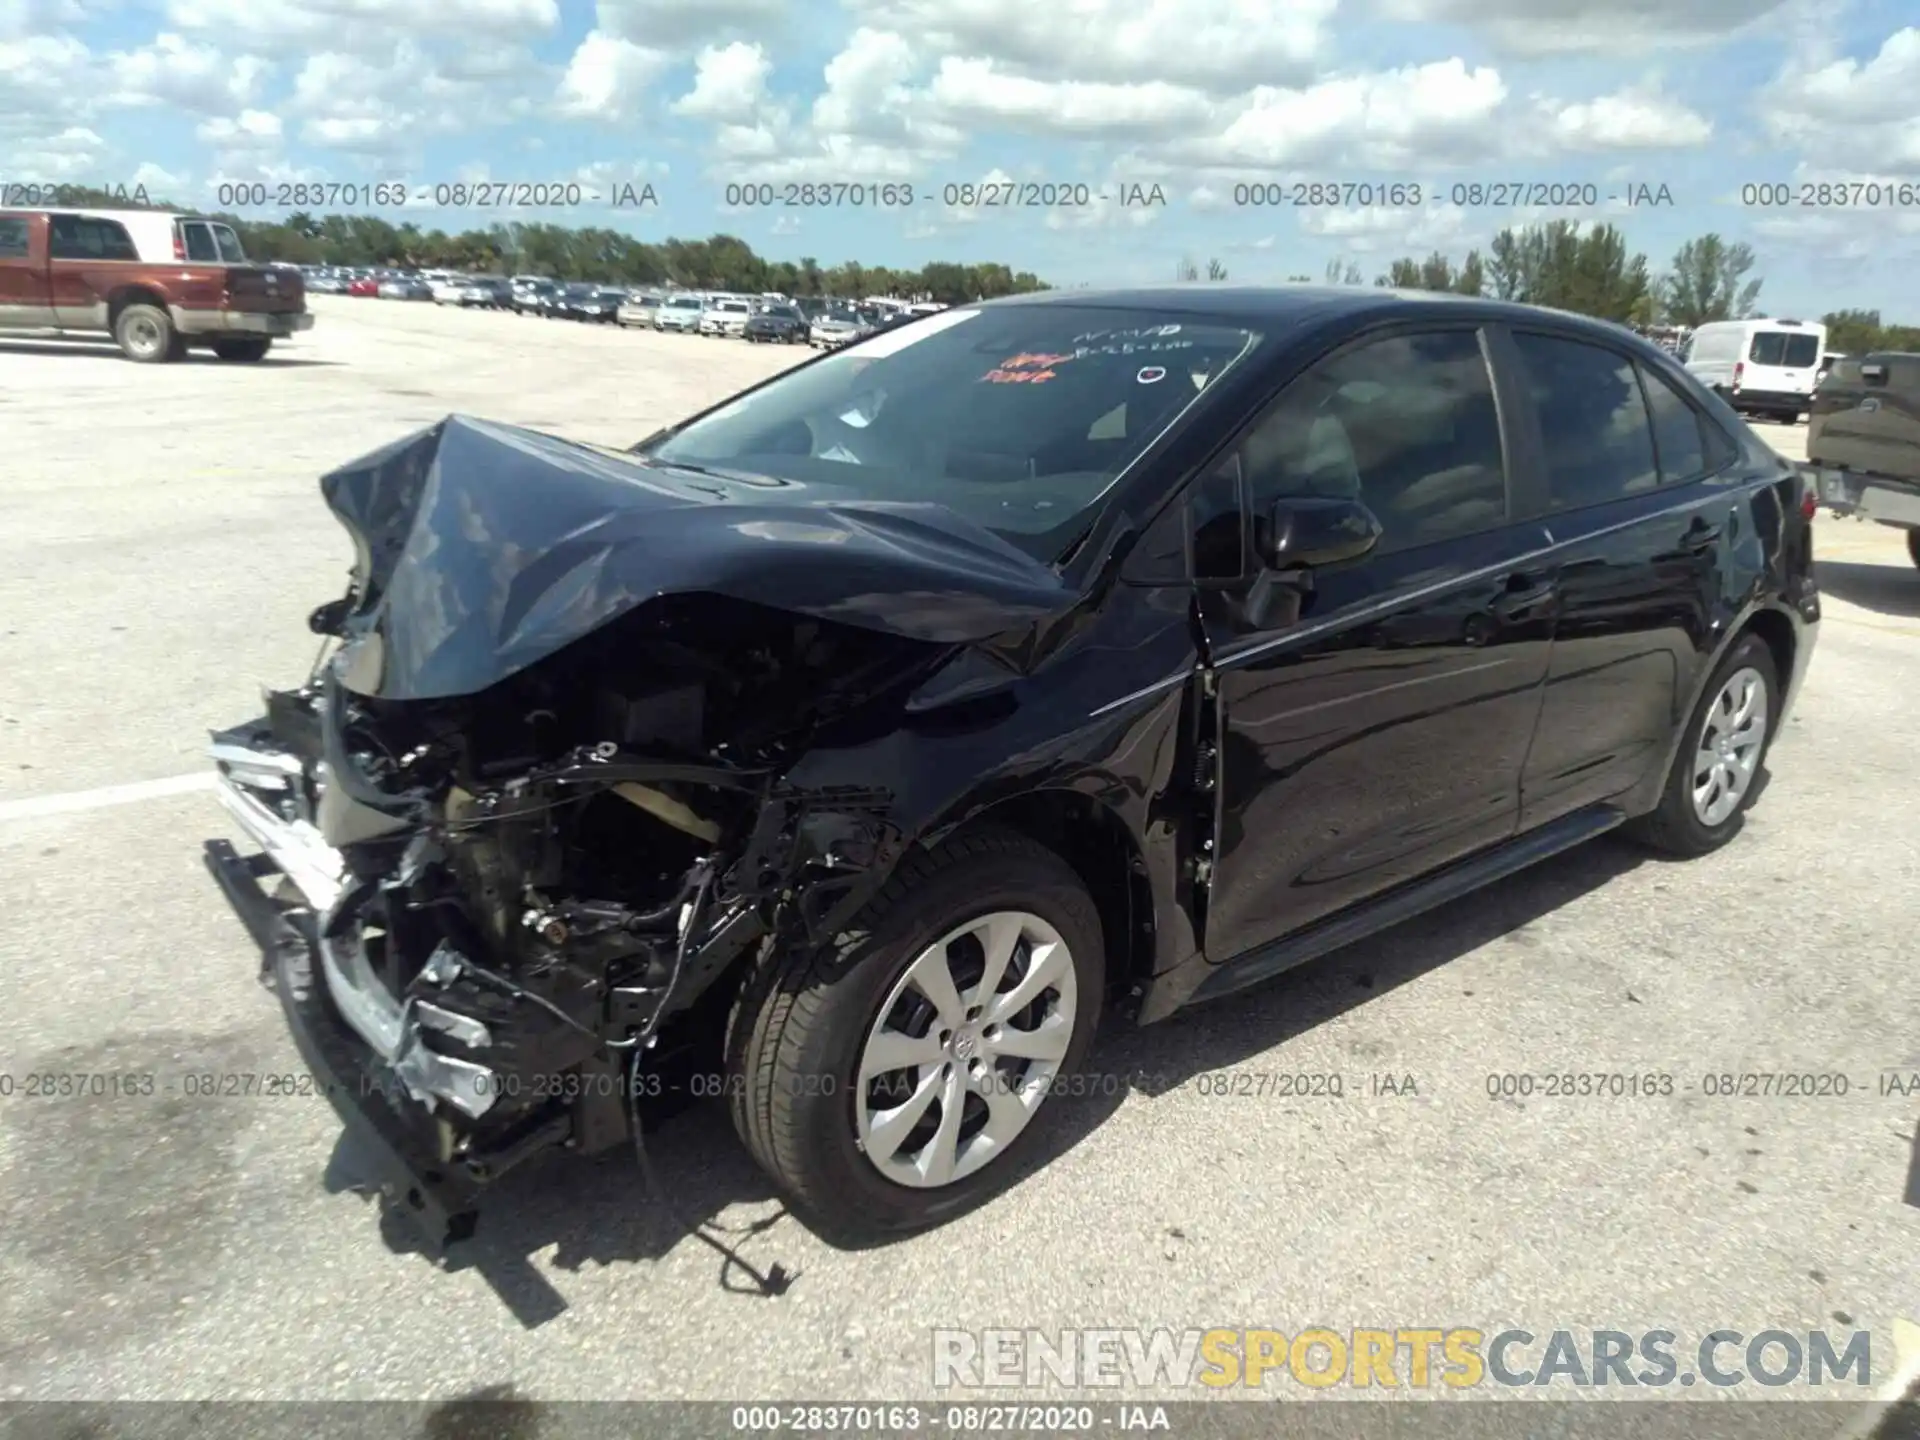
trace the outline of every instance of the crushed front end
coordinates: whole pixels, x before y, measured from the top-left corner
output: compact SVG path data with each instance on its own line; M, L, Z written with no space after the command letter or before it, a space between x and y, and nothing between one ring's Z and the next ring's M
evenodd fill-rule
M624 1142L641 1121L634 1098L657 1090L665 1057L718 1069L717 1026L732 986L719 986L783 931L803 940L860 876L898 853L885 791L790 792L781 775L819 726L926 668L931 646L700 596L661 602L472 697L384 701L348 689L344 651L320 664L304 687L267 695L267 714L212 738L221 801L258 855L211 840L206 861L263 949L263 978L278 991L300 1050L378 1171L378 1187L440 1246L472 1233L477 1192L508 1169L556 1147L590 1153Z

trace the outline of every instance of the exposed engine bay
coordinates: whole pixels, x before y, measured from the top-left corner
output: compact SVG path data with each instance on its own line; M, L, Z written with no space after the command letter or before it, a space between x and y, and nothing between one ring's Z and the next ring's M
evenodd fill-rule
M340 683L335 654L300 689L271 694L266 717L214 738L229 807L270 854L302 836L307 863L282 866L302 892L331 1004L387 1064L407 1099L431 1116L437 1158L480 1182L555 1144L590 1152L618 1143L630 1133L639 1048L683 1052L691 1064L717 1065L711 1026L677 1037L670 1023L680 997L706 994L715 977L785 931L804 944L845 885L897 842L885 823L886 792L795 793L782 784L784 769L821 730L895 703L944 656L943 648L710 596L667 597L473 697L393 703L354 694ZM339 622L339 606L316 613L317 629Z

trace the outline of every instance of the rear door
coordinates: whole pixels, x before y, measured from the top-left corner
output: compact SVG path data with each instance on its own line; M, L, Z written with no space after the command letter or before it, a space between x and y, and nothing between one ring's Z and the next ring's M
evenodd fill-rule
M1624 794L1658 768L1704 657L1710 653L1725 554L1740 538L1739 495L1711 482L1737 458L1732 439L1653 367L1589 335L1516 329L1501 352L1515 367L1544 488L1531 502L1554 543L1551 558L1558 608L1541 718L1523 773L1521 825L1525 829Z
M1747 348L1745 369L1741 379L1741 390L1793 396L1808 396L1812 394L1824 347L1824 334L1810 329L1762 328L1755 331Z
M125 226L116 220L100 216L68 214L49 215L49 288L56 324L62 328L102 330L108 329L109 295L142 262L135 245Z
M1549 652L1552 580L1532 566L1544 543L1539 524L1511 518L1507 478L1510 458L1483 333L1471 323L1377 335L1337 351L1289 384L1208 479L1216 492L1243 492L1248 536L1196 527L1204 626L1217 694L1219 805L1205 944L1219 962L1511 836L1517 823L1520 773L1535 724ZM1221 571L1241 565L1254 574L1257 533L1277 500L1308 495L1357 495L1382 522L1385 537L1368 559L1315 574L1306 593L1268 588L1268 605L1249 604L1262 587L1220 588Z
M52 327L54 315L49 292L47 261L46 216L28 212L0 213L0 327L29 328Z

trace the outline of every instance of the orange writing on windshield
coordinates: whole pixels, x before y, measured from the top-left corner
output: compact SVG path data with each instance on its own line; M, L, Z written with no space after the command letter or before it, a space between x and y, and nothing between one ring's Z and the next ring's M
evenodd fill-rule
M1073 360L1073 354L1022 353L1009 358L981 378L984 383L1041 383L1056 377L1056 371L1051 367Z

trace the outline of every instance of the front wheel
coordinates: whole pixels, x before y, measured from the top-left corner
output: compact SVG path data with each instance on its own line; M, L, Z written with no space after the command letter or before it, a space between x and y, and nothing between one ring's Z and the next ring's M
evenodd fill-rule
M821 952L793 954L764 964L737 999L727 1037L734 1124L756 1159L823 1233L866 1241L905 1233L953 1218L1016 1179L1016 1157L1049 1097L1069 1092L1096 1030L1105 982L1104 942L1098 911L1075 871L1051 851L1013 832L982 829L908 858L842 938Z
M1916 567L1920 567L1920 530L1910 529L1906 533L1906 540L1908 552L1911 560Z
M1771 650L1758 636L1749 634L1738 641L1716 669L1687 725L1657 810L1635 822L1630 832L1651 847L1681 856L1701 856L1721 847L1737 834L1754 795L1778 712L1780 681Z

